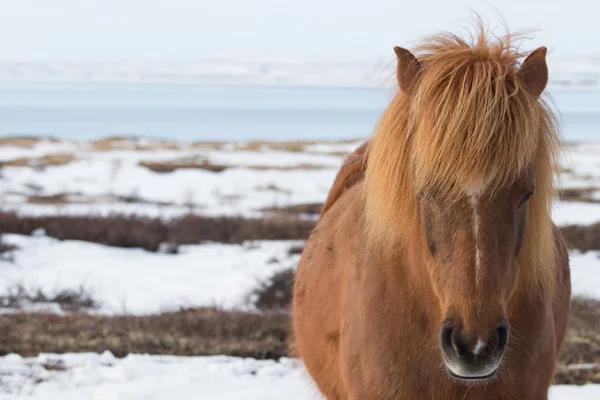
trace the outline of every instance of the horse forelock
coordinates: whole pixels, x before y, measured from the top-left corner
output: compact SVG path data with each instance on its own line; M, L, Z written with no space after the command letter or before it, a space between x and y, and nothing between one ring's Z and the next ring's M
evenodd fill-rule
M455 200L474 187L494 190L514 182L527 165L534 165L536 172L536 194L531 203L528 234L521 259L530 265L535 281L545 285L553 280L552 271L554 251L550 206L553 193L553 180L559 146L559 138L554 117L545 102L532 96L518 79L518 64L523 55L515 46L515 34L489 40L482 28L471 44L451 34L440 34L426 40L414 50L423 68L415 92L410 96L398 92L380 120L370 146L365 183L365 219L369 236L374 242L390 244L397 240L405 240L418 220L419 191L434 193Z

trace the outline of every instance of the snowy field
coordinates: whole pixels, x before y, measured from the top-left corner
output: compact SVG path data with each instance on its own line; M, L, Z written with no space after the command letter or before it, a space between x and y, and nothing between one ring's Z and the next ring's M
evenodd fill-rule
M157 400L190 399L241 400L309 400L322 398L298 361L290 359L282 359L278 362L270 360L261 361L222 356L206 357L189 357L130 355L122 359L116 359L109 351L102 354L86 353L58 355L42 354L35 358L23 358L14 354L0 358L0 374L4 374L1 384L11 393L0 394L0 398L8 400L31 398L42 400L78 400L82 399L99 400L113 399L132 400L152 399ZM551 387L549 400L596 400L600 391L600 385L589 385L580 386L562 385Z
M116 140L106 143L40 141L27 147L0 146L0 158L5 164L1 171L0 195L4 200L0 208L26 215L48 215L132 213L167 219L188 214L261 216L265 208L322 202L346 153L351 151L361 142L333 143L312 143L289 145L236 143L222 144L199 144L149 141ZM243 307L246 296L257 282L270 276L273 272L295 266L299 257L286 255L290 247L297 246L297 242L268 241L238 245L216 244L185 245L175 255L106 246L87 242L61 241L41 235L27 236L6 234L3 241L18 246L12 255L14 262L1 261L0 291L19 285L51 291L61 288L87 287L103 306L98 312L146 314L180 306L221 305L227 307ZM560 226L574 224L585 225L600 221L600 145L573 144L565 158L560 187L583 191L587 202L556 201L553 220ZM580 253L572 250L573 290L575 294L600 298L600 259L597 252ZM186 165L168 172L156 172L148 168L151 163ZM53 157L58 160L56 165L43 165ZM211 171L207 166L219 166L220 172Z
M107 215L115 213L135 214L168 219L186 214L264 216L269 208L323 202L344 156L362 142L280 144L264 143L179 143L139 139L89 142L42 140L30 142L0 141L0 209L26 215ZM247 296L258 282L281 270L295 267L300 255L290 253L290 248L300 245L300 241L261 241L238 244L211 243L181 246L177 255L113 247L87 242L55 239L39 232L31 236L4 234L3 243L17 246L9 259L0 258L0 293L18 285L51 292L65 288L85 287L101 305L94 313L143 315L183 307L219 305L228 308L248 308ZM0 358L0 399L34 398L39 399L318 399L318 395L300 364L296 360L266 361L228 357L188 357L131 355L119 360L107 352L103 354L41 355L32 359L12 354ZM587 225L600 221L600 144L579 143L568 146L559 187L575 192L581 201L556 201L553 220L559 225ZM600 299L600 251L571 252L573 294ZM552 387L551 400L600 398L600 385ZM50 305L42 310L60 313L60 309Z

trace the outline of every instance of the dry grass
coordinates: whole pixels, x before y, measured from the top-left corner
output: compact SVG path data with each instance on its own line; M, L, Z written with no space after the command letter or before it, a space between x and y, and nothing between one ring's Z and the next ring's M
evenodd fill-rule
M31 195L27 197L27 202L33 204L64 204L71 203L70 199L68 194L64 193L58 193L60 194L48 195Z
M566 384L600 383L600 301L580 298L573 298L572 303L571 317L566 337L560 357L555 378L555 383Z
M261 171L274 170L285 171L302 170L306 171L311 170L319 170L327 167L317 165L304 163L300 164L282 166L272 165L259 165L239 166L228 164L222 164L214 163L206 159L202 160L195 158L185 158L176 160L162 161L140 161L138 165L157 173L170 173L179 169L196 169L205 170L213 172L221 172L230 168L241 168Z
M289 309L291 302L293 291L293 285L295 273L294 269L287 269L275 273L271 278L259 283L259 286L248 295L248 299L258 310L269 310L278 309L280 310Z
M244 166L243 168L262 171L268 170L289 171L300 170L304 171L317 170L328 168L326 166L304 163L299 164L289 165L284 166L264 165L258 165Z
M349 140L327 141L304 140L296 141L253 141L237 143L235 145L235 150L252 151L256 152L273 150L275 151L298 152L307 152L306 148L309 146L319 144L348 144L357 142L357 139L347 139ZM334 152L326 154L334 154L336 153L346 155L346 152Z
M284 207L272 207L263 209L268 215L262 218L214 217L195 215L188 215L166 221L161 219L130 215L88 216L20 216L13 212L0 212L0 233L15 233L29 235L37 229L43 228L49 236L64 240L79 240L119 247L138 247L151 251L158 251L165 242L172 245L187 244L195 244L208 241L227 243L240 243L247 240L278 240L307 239L310 232L316 225L316 221L301 218L302 214L318 215L322 207L322 203L307 203ZM569 249L577 249L581 251L600 250L600 223L587 226L573 226L563 227L562 231ZM61 200L60 196L51 200Z
M55 166L67 164L76 160L77 159L73 154L69 153L57 153L55 154L51 154L36 158L21 158L10 160L4 161L0 161L0 167L6 166L19 167L29 167L44 168L50 166Z
M288 345L289 331L289 311L294 274L291 269L274 274L272 278L262 283L248 298L263 312L227 311L212 307L188 309L145 316L105 316L76 313L61 315L38 313L21 313L0 315L0 354L17 353L26 356L35 356L42 352L58 353L91 351L101 353L107 349L120 358L130 353L170 354L175 355L213 355L220 354L247 357L276 359L289 355ZM600 383L600 301L578 298L573 298L572 303L572 313L564 345L560 355L554 384L567 384Z
M102 152L114 150L133 150L140 151L163 150L181 150L181 143L164 140L142 140L135 138L121 137L115 136L117 137L111 137L95 140L90 142L90 146L92 150Z
M257 141L250 141L236 144L236 150L251 151L256 151L254 152L269 150L283 151L294 152L301 152L305 151L305 147L314 144L318 142L314 141L293 141L279 142Z
M49 138L34 137L20 136L14 136L12 137L8 137L0 138L0 146L9 146L25 148L33 148L34 146L42 141L57 142L59 141L57 139Z
M239 243L249 240L280 240L305 239L314 227L315 222L288 216L281 216L269 218L216 217L190 215L166 221L158 218L150 218L131 215L89 216L21 216L12 212L0 212L0 233L14 233L28 235L38 229L44 229L47 235L62 240L80 240L112 246L130 248L135 247L153 251L164 249L167 243L174 253L179 244L195 244L204 242Z
M577 249L581 251L600 250L600 223L595 223L595 224L583 226L578 225L574 225L561 228L567 247L571 249Z
M48 304L58 304L63 311L72 312L86 311L97 309L100 305L83 286L76 289L64 289L50 294L40 289L31 290L21 285L17 285L10 289L4 294L0 296L0 307L14 309L18 310L33 304L39 305Z
M207 142L193 142L188 145L193 149L198 149L215 150L219 150L224 146L225 146L226 142L205 141Z
M157 173L170 173L179 169L199 169L214 172L221 172L230 167L229 165L213 164L207 160L187 159L178 159L180 160L164 161L142 161L138 163L138 165Z
M600 188L592 186L590 187L579 188L559 189L558 192L559 198L563 201L588 202L595 203L600 203L599 199L592 198L592 194L600 192Z
M261 210L266 212L285 215L291 215L308 214L319 215L323 206L323 203L302 203L293 205L280 207L266 207Z
M196 356L221 354L262 359L276 359L287 355L288 313L274 311L263 313L221 310L211 307L206 307L145 316L97 316L84 314L59 315L36 313L21 313L0 315L0 354L17 353L23 356L34 356L43 352L57 353L76 352L101 352L108 350L118 357L123 357L130 353L143 353Z

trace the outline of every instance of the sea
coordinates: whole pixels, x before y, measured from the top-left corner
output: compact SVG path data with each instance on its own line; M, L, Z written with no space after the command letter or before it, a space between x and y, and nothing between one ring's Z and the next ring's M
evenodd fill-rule
M363 138L371 133L376 122L393 95L393 88L359 87L225 86L171 84L30 83L0 83L0 136L47 136L59 138L85 140L111 136L130 136L189 141L277 140L333 140ZM568 141L592 141L600 138L600 91L561 88L549 88L547 99L557 113L564 138Z

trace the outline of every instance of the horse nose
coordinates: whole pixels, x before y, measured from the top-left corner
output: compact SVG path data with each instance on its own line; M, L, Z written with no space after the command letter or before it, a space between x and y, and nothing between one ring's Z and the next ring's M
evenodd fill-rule
M493 332L486 337L469 337L463 334L456 326L452 320L446 320L442 325L440 333L440 342L444 355L444 360L449 371L453 376L463 379L486 379L494 375L498 367L507 344L509 332L509 324L504 320L500 321Z

